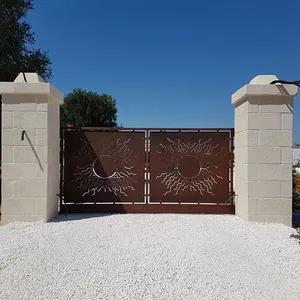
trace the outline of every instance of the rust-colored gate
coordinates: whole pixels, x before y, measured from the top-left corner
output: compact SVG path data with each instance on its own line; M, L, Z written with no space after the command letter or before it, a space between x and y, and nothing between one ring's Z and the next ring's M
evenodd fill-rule
M61 149L61 212L171 212L194 213L234 213L233 190L233 129L158 129L82 128L78 129L67 128L62 130Z

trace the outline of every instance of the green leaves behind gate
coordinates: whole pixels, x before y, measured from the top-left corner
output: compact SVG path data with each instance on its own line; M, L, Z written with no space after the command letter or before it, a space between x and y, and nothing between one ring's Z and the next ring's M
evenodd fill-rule
M67 125L71 125L75 127L113 127L117 126L117 115L116 100L110 96L106 94L98 94L98 93L80 89L75 89L65 97L64 102L61 106L61 126L66 127Z

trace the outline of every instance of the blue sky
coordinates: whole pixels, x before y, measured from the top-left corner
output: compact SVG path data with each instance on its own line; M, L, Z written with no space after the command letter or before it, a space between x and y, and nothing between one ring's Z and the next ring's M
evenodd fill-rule
M35 0L35 10L29 14L28 19L35 34L36 46L48 50L52 59L54 75L53 84L66 94L77 88L82 88L112 95L117 101L118 115L118 123L126 127L234 127L233 108L230 95L258 74L274 74L281 79L300 80L300 42L299 38L300 18L300 1L256 0L249 1L229 0L194 1L190 0L90 0L82 1L60 0ZM295 101L295 141L300 142L300 113L299 96Z

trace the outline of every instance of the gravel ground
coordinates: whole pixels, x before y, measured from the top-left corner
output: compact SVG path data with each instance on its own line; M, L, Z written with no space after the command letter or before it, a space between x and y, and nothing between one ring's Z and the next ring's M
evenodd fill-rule
M147 215L130 214L126 215L75 216L61 217L53 223L15 223L0 228L0 299L52 299L172 299L227 299L234 300L251 299L256 300L276 299L300 300L300 246L296 239L290 238L290 234L295 233L294 229L278 224L262 224L245 222L234 216L165 214Z

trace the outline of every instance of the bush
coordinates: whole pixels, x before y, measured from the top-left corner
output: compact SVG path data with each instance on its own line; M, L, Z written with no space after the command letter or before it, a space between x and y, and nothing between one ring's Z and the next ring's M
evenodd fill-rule
M300 211L300 177L297 173L295 168L293 168L293 211Z

